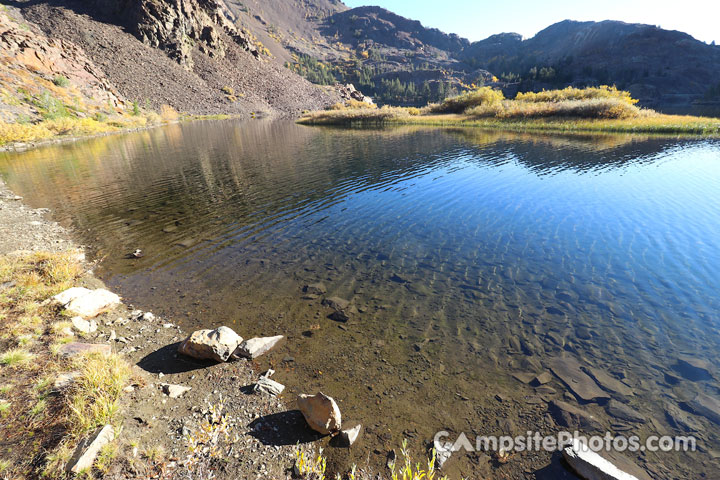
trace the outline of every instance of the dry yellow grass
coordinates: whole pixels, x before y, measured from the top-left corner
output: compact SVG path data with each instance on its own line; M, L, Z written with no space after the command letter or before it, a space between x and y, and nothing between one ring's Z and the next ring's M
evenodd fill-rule
M84 271L78 252L60 253L36 253L19 256L0 256L0 284L11 285L0 291L0 335L3 345L9 345L0 355L0 416L4 417L0 425L0 437L11 440L12 451L1 450L0 454L12 460L4 472L7 478L36 478L41 475L56 479L64 475L64 467L78 442L85 434L98 426L110 423L117 426L120 395L130 376L130 366L118 355L106 357L97 354L80 357L72 361L64 360L53 354L53 347L68 341L71 337L64 336L63 330L70 325L55 308L45 303L46 299L77 284ZM50 395L54 379L60 372L77 371L79 375L69 389L60 395ZM11 417L3 412L13 411ZM63 434L62 439L58 442L58 434Z

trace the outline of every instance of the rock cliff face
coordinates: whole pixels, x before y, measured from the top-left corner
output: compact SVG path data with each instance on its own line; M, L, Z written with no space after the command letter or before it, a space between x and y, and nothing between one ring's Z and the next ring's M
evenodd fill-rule
M161 49L186 69L191 70L193 66L192 52L197 47L202 53L214 58L221 58L225 56L226 46L221 34L227 34L236 44L258 57L258 51L248 36L238 31L234 23L237 19L222 0L127 0L118 2L113 0L95 0L96 8L104 12L107 18L125 27L143 42L152 47Z

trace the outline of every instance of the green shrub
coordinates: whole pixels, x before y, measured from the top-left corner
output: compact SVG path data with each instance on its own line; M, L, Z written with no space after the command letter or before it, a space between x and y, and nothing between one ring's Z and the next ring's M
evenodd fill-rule
M134 101L132 105L132 115L134 116L138 116L142 113L141 112L139 105L137 101Z
M69 80L65 77L61 75L58 75L53 78L53 82L56 86L64 88L68 86L70 84Z
M48 91L44 91L39 98L34 99L33 103L40 111L43 118L47 120L52 120L71 116L67 108L63 102L53 97Z

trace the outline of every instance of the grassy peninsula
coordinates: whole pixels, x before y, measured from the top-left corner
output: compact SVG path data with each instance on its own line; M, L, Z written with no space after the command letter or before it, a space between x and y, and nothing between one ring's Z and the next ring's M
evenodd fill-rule
M568 87L564 89L538 92L520 93L513 99L506 99L501 91L485 86L422 108L385 106L381 108L368 103L353 101L335 105L329 110L307 113L298 120L299 124L312 125L362 126L367 125L414 125L475 127L516 131L576 132L580 133L599 132L720 135L720 118L668 115L638 107L637 100L632 98L629 92L619 90L613 86L581 88Z

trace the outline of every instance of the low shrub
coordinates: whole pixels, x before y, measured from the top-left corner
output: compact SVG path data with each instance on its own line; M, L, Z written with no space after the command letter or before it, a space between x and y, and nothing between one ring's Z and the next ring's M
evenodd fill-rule
M69 86L70 82L69 81L66 77L61 75L58 75L53 78L53 82L56 86L64 88L68 86Z
M462 113L471 108L486 105L491 105L501 102L505 98L502 91L494 89L490 87L483 87L464 93L458 96L449 98L438 104L430 104L425 108L426 113L438 114L445 113Z
M596 98L583 100L567 100L556 102L531 102L512 100L490 105L482 105L469 110L465 113L471 116L489 118L494 117L508 119L559 117L568 117L606 119L623 119L639 117L642 113L638 107L618 98Z
M630 92L618 90L615 86L604 85L599 87L588 87L580 89L573 87L568 87L564 89L554 90L544 90L540 92L534 92L518 93L515 99L519 101L539 103L544 102L561 102L569 100L581 100L610 99L619 100L632 105L638 103L638 100L632 98Z

